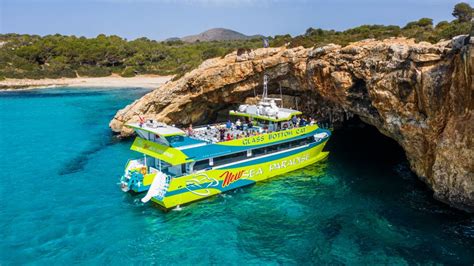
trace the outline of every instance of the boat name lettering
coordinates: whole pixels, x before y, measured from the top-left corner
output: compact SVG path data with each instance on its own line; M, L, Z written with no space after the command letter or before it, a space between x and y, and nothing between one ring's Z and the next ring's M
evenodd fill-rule
M252 177L257 176L263 174L263 172L262 168L258 167L260 168L257 168L245 170L244 175L243 173L244 178L254 178Z
M263 142L265 140L265 136L264 135L260 135L260 136L253 137L251 138L247 138L242 140L242 145L247 145Z
M137 143L139 147L140 145L143 149L147 150L160 154L162 154L167 157L172 158L174 157L174 154L171 153L163 150L158 147L151 145L150 145L144 141L143 140L139 140Z
M282 169L296 165L300 164L308 160L309 160L309 154L305 154L303 155L292 159L284 160L270 164L269 169L270 172L276 170Z
M261 135L249 138L246 138L242 140L242 145L250 145L259 143L264 142L267 140L270 141L274 141L294 136L294 135L298 135L306 133L307 128L305 127L300 127L302 128L297 128L292 130L288 130L270 133L266 135Z
M261 167L257 168L244 170L241 170L236 173L232 173L231 171L227 171L221 174L219 178L224 178L224 180L221 187L225 187L231 184L240 179L245 179L252 178L255 176L262 175L263 171Z
M241 170L236 173L233 173L229 171L227 171L220 175L220 178L224 178L224 180L222 184L222 187L225 187L238 180L243 176L245 170Z
M293 136L293 131L287 130L288 131L283 131L271 133L268 136L269 140L274 140L287 137L289 136Z
M300 128L296 128L295 133L296 131L297 136L299 134L305 133L307 129L306 127L302 127Z

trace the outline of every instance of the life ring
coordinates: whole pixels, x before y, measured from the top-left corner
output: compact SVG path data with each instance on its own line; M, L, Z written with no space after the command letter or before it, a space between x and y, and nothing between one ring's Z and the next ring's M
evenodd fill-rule
M147 168L146 167L142 167L140 172L141 172L142 175L145 175L147 172Z

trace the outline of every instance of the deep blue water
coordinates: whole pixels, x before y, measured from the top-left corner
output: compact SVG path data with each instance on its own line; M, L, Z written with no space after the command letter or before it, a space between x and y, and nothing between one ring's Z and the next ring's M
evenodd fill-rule
M116 184L128 158L138 156L129 150L130 141L117 142L109 132L108 123L116 111L146 92L142 89L75 89L58 88L52 89L0 93L0 156L1 160L0 211L0 264L122 264L128 263L185 264L414 264L457 264L472 265L474 261L474 216L457 211L433 200L430 191L410 172L402 150L391 140L381 135L373 128L347 124L346 128L335 132L327 148L332 153L326 161L259 184L186 206L180 211L163 212L151 205L141 205L139 195L123 194Z

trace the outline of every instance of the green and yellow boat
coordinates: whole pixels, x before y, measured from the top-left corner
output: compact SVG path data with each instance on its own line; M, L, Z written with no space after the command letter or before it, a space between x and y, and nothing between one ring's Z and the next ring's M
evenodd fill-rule
M299 111L276 106L276 102L281 99L267 98L265 82L263 99L256 105L241 105L236 111L230 111L230 115L239 119L234 123L230 122L205 126L185 131L178 128L151 120L128 124L138 135L132 144L131 149L142 154L142 158L128 161L121 179L122 191L147 192L141 202L153 201L165 209L168 209L251 184L304 167L326 158L329 153L322 150L332 133L328 130L319 128L317 123L296 119L303 114Z

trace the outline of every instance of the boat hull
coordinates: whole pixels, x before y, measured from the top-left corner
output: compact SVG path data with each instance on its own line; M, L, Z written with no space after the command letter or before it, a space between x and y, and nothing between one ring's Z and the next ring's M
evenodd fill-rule
M151 200L165 209L166 209L196 201L231 190L241 187L250 185L263 180L302 168L324 159L328 156L328 152L323 152L326 141L318 143L314 143L299 147L275 153L249 159L217 167L213 169L186 176L171 179L168 190L162 199L155 197Z

